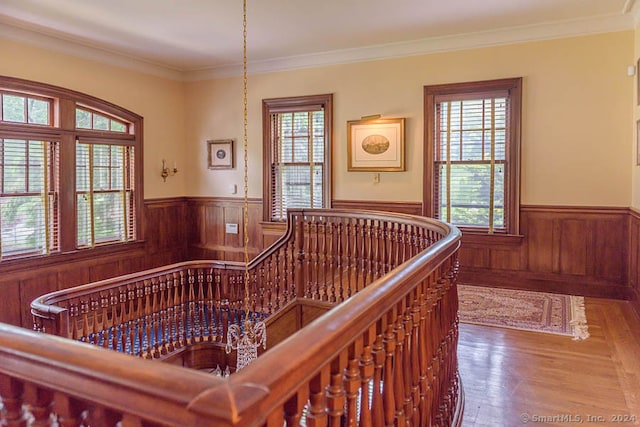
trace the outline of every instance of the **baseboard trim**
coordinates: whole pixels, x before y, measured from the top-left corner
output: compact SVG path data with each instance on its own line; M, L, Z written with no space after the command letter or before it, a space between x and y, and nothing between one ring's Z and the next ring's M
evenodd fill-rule
M614 283L593 282L587 277L582 276L578 277L563 275L554 275L555 277L535 273L503 270L490 270L477 268L461 267L457 282L494 287L576 295L591 297L616 299L633 301L635 296L633 288ZM640 309L640 303L637 308Z

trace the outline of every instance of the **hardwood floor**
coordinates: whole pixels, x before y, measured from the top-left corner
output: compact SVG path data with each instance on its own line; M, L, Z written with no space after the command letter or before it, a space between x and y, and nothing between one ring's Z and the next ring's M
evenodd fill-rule
M459 356L460 372L465 392L466 401L463 422L464 427L478 426L509 427L528 425L563 426L581 423L590 426L613 426L640 425L640 321L627 302L607 299L585 298L587 318L591 337L584 341L574 341L569 337L548 334L466 324L460 324Z

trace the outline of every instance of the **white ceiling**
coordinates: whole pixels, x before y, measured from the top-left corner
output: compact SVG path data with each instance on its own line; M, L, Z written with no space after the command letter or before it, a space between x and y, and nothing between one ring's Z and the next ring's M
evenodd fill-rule
M629 29L634 27L637 6L634 0L272 0L248 0L248 54L250 71L255 72L332 64L541 39ZM191 79L236 74L242 59L242 0L0 0L0 37L23 42L171 77Z

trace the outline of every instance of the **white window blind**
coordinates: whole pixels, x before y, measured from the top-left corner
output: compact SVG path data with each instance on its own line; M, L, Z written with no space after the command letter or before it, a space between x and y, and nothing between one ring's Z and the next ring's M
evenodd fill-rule
M56 143L46 141L6 138L0 138L0 255L1 259L30 255L47 254L58 249L58 187L57 173L58 169L58 148Z
M326 142L324 109L320 109L312 111L293 111L279 112L271 114L272 143L271 186L271 220L276 221L286 220L286 211L290 208L322 208L325 204L324 195L325 169L325 146Z
M77 247L91 247L99 244L130 241L135 239L134 191L133 184L134 147L125 145L90 143L84 143L79 140L76 145L76 198L77 220Z
M509 97L502 96L486 96L474 99L449 99L449 97L436 98L435 148L434 181L434 210L437 217L460 226L485 228L490 232L507 230L507 219L505 205L506 194L505 181L507 154Z

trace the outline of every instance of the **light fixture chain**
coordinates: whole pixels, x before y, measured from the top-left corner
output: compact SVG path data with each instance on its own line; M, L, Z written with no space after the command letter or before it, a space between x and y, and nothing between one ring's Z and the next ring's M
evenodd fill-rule
M246 319L249 320L250 311L249 288L249 255L248 250L249 240L248 225L249 221L248 208L248 116L247 73L247 0L243 0L243 137L244 159L244 190L243 223L244 247L244 252L245 270L244 274L245 294L245 299L244 304Z

